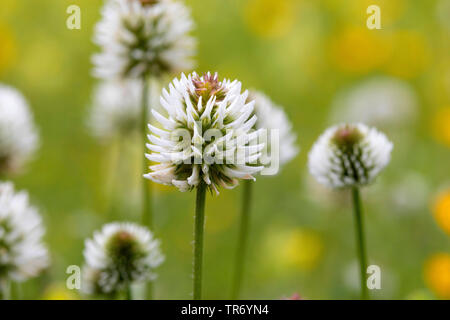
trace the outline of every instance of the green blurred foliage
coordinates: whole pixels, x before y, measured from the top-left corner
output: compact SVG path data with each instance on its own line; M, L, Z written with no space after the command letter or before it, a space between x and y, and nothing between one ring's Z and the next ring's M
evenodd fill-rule
M438 21L438 1L282 0L188 0L197 27L194 33L198 39L198 71L218 71L221 76L240 80L245 88L256 88L265 92L285 109L293 123L301 153L275 177L258 177L255 187L249 251L243 297L274 299L290 296L295 292L309 299L335 299L358 298L358 291L347 276L356 260L355 253L352 214L344 193L326 205L328 194L320 191L315 195L306 166L307 153L316 138L328 125L330 107L337 92L374 75L395 75L410 83L419 97L418 121L407 129L408 140L396 139L392 162L383 174L377 186L369 187L365 196L367 243L370 261L382 267L382 289L372 295L378 298L406 298L426 287L423 277L424 262L432 253L450 251L450 240L433 220L429 204L440 189L450 183L450 148L433 136L432 119L437 109L450 106L450 87L448 78L450 74L450 26ZM19 189L26 189L44 217L47 229L46 239L51 250L52 266L44 276L21 285L23 298L64 297L65 269L72 264L81 265L84 240L103 224L113 219L139 221L141 148L138 137L130 137L111 146L100 145L90 134L86 124L93 86L97 82L91 75L91 56L97 49L91 40L102 2L89 0L41 0L35 4L24 0L2 0L0 19L0 37L3 49L0 66L0 80L20 89L30 102L41 134L41 149L24 174L13 179ZM156 297L162 299L190 299L191 284L194 194L154 185L155 190L156 234L161 239L166 261L159 269L159 277L155 284ZM230 293L241 191L239 187L207 198L204 280L205 299L227 299ZM414 209L402 210L394 207L386 199L389 187L409 172L414 172L425 180L429 190L425 203ZM383 30L369 31L366 27L366 7L371 4L381 5ZM66 7L71 4L80 5L82 17L82 30L67 30L65 23L67 18ZM114 169L114 148L121 148L120 166ZM50 292L56 284L62 294ZM396 137L395 130L386 134ZM107 181L116 181L112 188Z

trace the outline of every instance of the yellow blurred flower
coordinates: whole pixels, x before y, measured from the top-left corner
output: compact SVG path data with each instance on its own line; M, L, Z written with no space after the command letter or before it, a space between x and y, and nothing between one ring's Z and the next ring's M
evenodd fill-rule
M262 37L274 38L283 36L288 33L294 24L295 20L295 0L248 0L248 1L245 7L245 21L252 32Z
M430 49L424 34L414 31L408 30L404 30L395 33L392 37L392 49L391 54L385 68L387 73L397 77L408 79L416 77L423 73L428 65L430 60Z
M16 54L16 45L15 40L10 29L5 26L1 25L0 26L0 74L9 67L15 62Z
M439 141L445 144L450 147L450 107L445 107L447 108L442 108L436 111L431 120L431 126L434 137Z
M57 283L59 284L52 284L48 287L45 290L42 298L45 300L75 300L79 297L70 290L63 284L61 283Z
M439 194L434 203L433 209L433 213L436 220L439 226L450 236L450 189Z
M310 270L316 267L322 256L323 252L323 243L319 234L314 231L305 229L295 229L285 232L274 232L267 238L268 251L272 257L271 260L278 264L279 267L285 268L300 269L306 271Z
M370 30L365 27L347 27L337 34L332 36L330 43L330 50L331 58L338 68L345 72L354 73L366 73L378 68L385 62L390 53L390 43L384 34L377 30Z
M368 7L371 5L376 5L380 7L381 15L381 27L385 28L390 26L399 19L404 12L407 2L404 0L346 0L344 6L342 0L321 0L321 6L327 9L335 15L342 19L344 21L351 22L352 24L365 26L367 19L369 16L366 12Z
M425 264L424 273L425 279L427 284L434 293L439 297L443 299L450 299L450 254L444 253L440 253L434 255L427 260Z

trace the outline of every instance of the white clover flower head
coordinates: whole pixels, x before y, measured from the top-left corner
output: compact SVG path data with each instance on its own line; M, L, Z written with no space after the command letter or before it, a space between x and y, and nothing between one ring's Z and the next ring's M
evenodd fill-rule
M41 218L36 209L29 204L27 192L19 192L15 193L12 183L7 182L5 183L0 183L0 279L11 279L15 281L23 281L36 276L49 265L49 257L47 249L42 242L42 238L45 232Z
M397 127L404 124L410 124L416 115L418 106L417 97L412 87L406 82L395 78L378 76L378 77L368 79L353 87L338 94L333 103L332 118L332 122L360 122L375 126L386 127L390 126Z
M38 134L33 121L33 117L31 113L27 102L21 93L12 87L0 84L0 176L12 173L19 171L37 148L38 144Z
M277 105L267 96L261 92L252 90L249 95L250 99L255 101L255 106L254 111L257 117L255 128L263 130L266 137L266 144L267 153L271 155L271 157L278 156L279 165L282 166L294 158L298 154L299 150L295 143L297 138L292 129L292 125L282 107ZM278 149L278 155L273 155L271 130L278 130Z
M89 123L93 133L97 137L102 140L108 140L115 136L124 136L136 131L140 127L142 85L140 81L136 80L112 80L101 82L95 89Z
M121 77L129 77L134 78L149 74L156 77L168 72L176 72L191 69L193 65L192 57L195 51L195 40L189 35L194 26L188 9L182 2L169 0L109 0L102 11L102 20L97 24L94 40L101 48L101 52L93 57L95 67L94 76L106 79Z
M258 138L259 132L252 129L256 122L256 116L252 115L254 102L247 102L248 92L241 93L241 85L240 81L219 80L217 73L213 75L209 73L199 76L194 72L186 77L183 73L180 79L175 78L169 86L169 91L163 89L160 101L167 114L165 117L155 110L151 110L160 127L148 125L152 134L148 136L150 143L146 145L151 152L145 156L157 164L150 166L151 172L143 176L158 183L175 186L182 191L190 190L204 183L218 194L218 187L232 188L237 185L239 179L254 179L253 175L262 170L263 166L257 165L264 144L258 144Z
M337 188L367 185L373 181L380 172L389 162L393 145L384 134L375 129L360 123L355 124L345 124L334 126L326 130L319 138L312 148L309 154L308 164L310 172L320 183L332 188Z
M87 293L110 293L122 290L131 283L142 282L153 280L156 276L153 270L162 263L164 258L160 250L160 242L154 238L152 233L146 228L132 223L111 223L104 226L101 231L95 232L93 238L86 240L84 253L85 261L83 285L84 284L83 290Z

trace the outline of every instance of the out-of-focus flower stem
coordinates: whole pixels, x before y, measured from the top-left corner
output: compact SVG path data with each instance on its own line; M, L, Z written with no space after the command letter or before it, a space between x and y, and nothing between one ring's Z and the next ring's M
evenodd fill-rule
M149 91L148 76L144 75L142 78L142 100L141 119L142 141L142 145L144 149L143 156L143 174L148 170L148 159L144 156L146 148L148 121L149 105L148 107L149 97ZM147 227L153 232L153 222L152 199L152 191L150 183L147 179L142 178L142 225ZM147 287L147 298L152 300L153 294L153 287L151 282L148 282Z
M357 254L359 259L360 265L361 296L361 300L367 300L369 299L367 286L366 281L367 259L365 245L364 227L362 207L360 197L360 193L358 187L354 186L352 189L352 194L354 210L355 222L355 230L357 250Z
M149 227L153 231L152 198L150 183L146 179L142 179L143 182L142 187L143 187L142 194L143 199L142 208L142 225ZM142 114L141 117L142 123L141 127L142 131L142 143L144 150L144 154L145 154L146 149L145 145L147 140L148 116L148 108L149 94L148 77L144 76L142 79L142 111L141 109ZM148 161L144 156L143 163L143 172L146 172L148 169Z
M133 300L132 290L131 283L129 283L126 285L125 292L125 299L128 300Z
M10 279L0 279L0 300L9 300L10 298L10 290L11 284L9 280Z
M198 185L197 189L196 202L195 214L194 243L194 269L193 296L194 300L201 300L202 292L202 273L203 251L204 224L205 199L206 193L206 186L203 182Z
M232 299L234 300L239 298L241 288L244 269L245 260L247 249L247 242L249 230L249 225L252 196L252 180L244 180L243 183L243 189L242 206L240 220L240 226L238 238L236 255L235 266L235 270L233 286L232 291Z
M11 282L10 290L11 294L10 295L12 300L22 300L22 286L20 282Z

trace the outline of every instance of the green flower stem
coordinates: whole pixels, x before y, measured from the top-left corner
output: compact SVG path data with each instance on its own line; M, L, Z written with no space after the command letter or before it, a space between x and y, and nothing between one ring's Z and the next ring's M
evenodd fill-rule
M132 293L132 288L130 283L129 282L126 286L125 291L125 299L128 300L133 300Z
M11 299L14 300L22 300L22 288L21 283L17 282L12 282L11 285L10 289L11 293Z
M237 246L235 266L235 270L233 286L232 291L232 299L235 300L239 298L241 288L244 269L245 259L247 248L248 236L249 232L250 208L251 203L252 199L252 180L245 180L243 183L243 189L242 206L240 220L240 226Z
M365 245L364 228L362 207L361 203L359 190L358 187L353 187L352 192L353 204L354 208L355 222L356 240L358 248L357 249L357 254L359 259L360 265L361 296L361 300L365 300L369 299L368 294L368 290L366 282L367 259Z
M143 156L143 173L147 172L148 168L148 161L146 157L145 157L148 125L148 114L149 108L148 104L149 98L149 94L148 77L143 75L142 82L142 100L141 119L142 141L142 145L144 149ZM146 179L142 178L142 214L141 218L142 220L142 224L147 227L154 232L153 227L152 197L152 190L149 181ZM150 282L148 282L147 287L147 298L152 300L153 294L153 284Z
M194 271L193 294L194 300L201 300L202 290L202 273L203 251L204 224L205 199L206 193L206 186L204 183L200 183L197 188L195 215L194 245Z
M149 105L148 107L149 94L148 77L145 75L142 79L142 104L141 117L142 143L144 150L145 155L146 149L145 145L147 140L148 124L148 113ZM143 179L142 190L143 203L142 208L142 224L153 230L152 200L151 190L149 182L145 179ZM147 172L148 168L148 161L144 155L143 165L143 173Z

